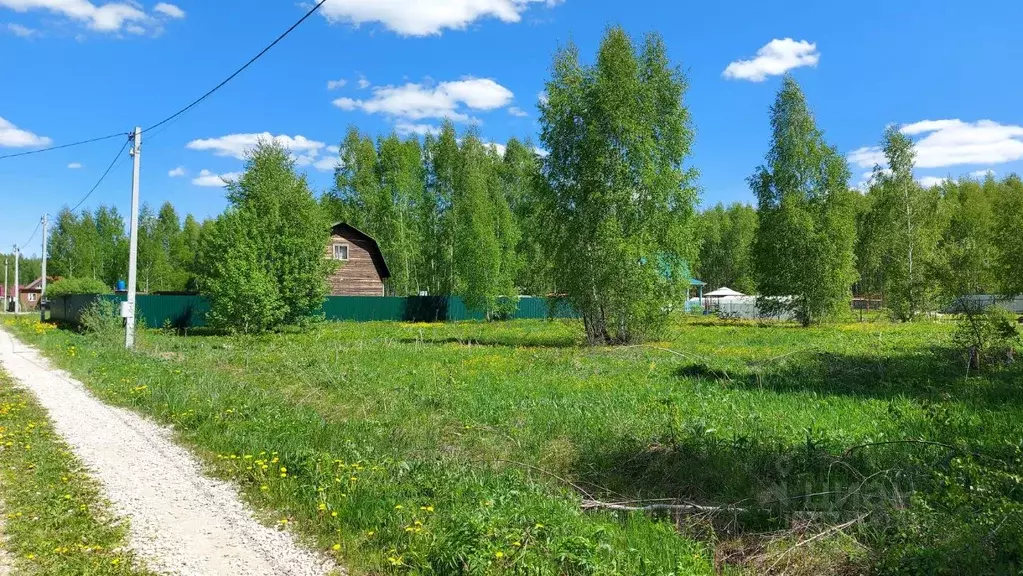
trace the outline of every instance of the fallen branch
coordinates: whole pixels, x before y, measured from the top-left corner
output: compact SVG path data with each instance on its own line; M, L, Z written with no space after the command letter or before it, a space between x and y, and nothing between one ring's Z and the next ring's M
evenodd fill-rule
M635 512L649 512L662 511L711 513L722 512L747 513L750 509L727 505L711 506L686 503L654 503L643 505L632 505L621 503L611 503L594 500L584 500L581 507L585 510L592 510L596 509Z
M577 484L556 474L533 465L521 462L503 459L495 459L491 460L481 460L485 462L502 463L516 465L551 477L575 489L588 499L592 499L592 496L583 488Z
M845 529L865 519L870 514L868 512L852 520L825 530L810 538L802 540L782 553L769 568L767 572L771 572L784 557L798 548L825 537Z
M913 439L905 439L901 440L897 440L877 442L867 443L853 446L844 451L842 455L843 459L856 450L869 447L900 444L918 444L936 446L945 448L967 454L970 453L955 446L948 444L939 442Z
M905 439L901 440L897 440L867 443L850 447L842 454L841 458L844 459L852 452L862 448L887 445L904 444L916 444L942 447L959 453L965 455L972 456L976 458L989 460L1007 466L1006 462L1000 459L980 453L967 450L953 445L940 442L912 439Z

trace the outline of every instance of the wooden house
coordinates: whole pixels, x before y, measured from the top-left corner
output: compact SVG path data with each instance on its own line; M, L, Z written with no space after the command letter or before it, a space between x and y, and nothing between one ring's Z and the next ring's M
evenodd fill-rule
M338 269L328 279L331 296L384 296L385 290L384 281L390 277L390 273L378 244L372 237L345 223L341 222L333 225L330 240L326 249L327 257L339 262Z
M41 299L42 287L42 277L25 286L21 286L18 291L20 303L20 310L24 312L38 310ZM56 281L52 278L48 278L49 283Z

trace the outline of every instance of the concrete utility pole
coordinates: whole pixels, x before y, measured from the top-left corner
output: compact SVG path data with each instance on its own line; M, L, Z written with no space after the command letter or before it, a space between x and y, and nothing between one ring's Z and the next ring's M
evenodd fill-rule
M17 245L14 245L15 266L14 285L14 313L20 313L20 298L19 275L19 263L20 253Z
M47 283L47 216L44 214L41 221L42 235L42 243L41 290L38 304L40 312L40 322L46 321L46 310L43 303L45 298Z
M129 267L127 293L127 300L124 313L126 320L126 331L125 344L127 349L132 349L134 345L137 267L138 227L139 193L140 163L142 132L141 127L136 127L134 133L131 154L133 158L133 168L132 191L130 220Z
M2 309L0 312L6 313L8 310L9 295L8 288L8 258L9 257L5 256L5 269L4 288L2 304Z

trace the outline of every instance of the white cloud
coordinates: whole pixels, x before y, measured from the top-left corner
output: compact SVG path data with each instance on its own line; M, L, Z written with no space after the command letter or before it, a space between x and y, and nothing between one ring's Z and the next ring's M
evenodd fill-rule
M173 178L185 176L187 172L184 166L178 166L168 172L168 176Z
M882 150L878 147L861 147L849 153L847 158L850 163L863 168L871 168L876 165L886 166L886 159Z
M520 117L524 117L528 116L528 113L518 107L514 106L508 108L508 113L513 116Z
M90 28L97 31L114 32L121 30L125 23L146 21L149 17L139 8L132 4L119 2L112 2L98 6L87 0L0 0L0 7L6 7L18 12L26 12L32 10L46 10L84 23Z
M914 145L917 154L916 163L917 168L935 168L959 165L987 165L1005 163L1023 159L1023 126L1005 125L989 120L966 122L956 119L946 120L927 120L905 125L900 130L905 134L919 137ZM849 161L861 167L868 167L886 162L879 146L858 148L849 154Z
M326 156L313 163L314 168L323 172L332 172L340 163L340 158L336 156Z
M216 138L200 139L189 142L186 147L193 150L208 151L218 156L245 159L247 152L253 148L261 141L275 141L290 150L296 165L300 167L312 166L321 171L332 171L337 160L339 149L335 146L328 146L322 142L312 140L300 135L293 136L283 135L274 136L267 132L262 133L234 134ZM328 156L320 156L325 150ZM203 179L201 174L196 180Z
M483 146L488 146L495 150L499 156L503 157L505 154L507 149L506 145L494 142L485 142Z
M371 82L363 76L360 75L359 79L357 80L357 84L359 89L365 89L371 86Z
M8 31L17 36L24 38L28 38L36 35L39 31L16 23L8 23L6 27Z
M20 129L0 116L0 147L10 147L14 148L29 147L41 147L48 146L53 143L50 138L37 135L29 131Z
M372 98L360 100L349 98L340 98L334 101L335 106L348 111L359 109L370 114L380 113L410 120L418 120L426 118L445 118L457 121L468 121L469 117L465 109L480 110L491 110L507 106L512 100L514 96L510 90L490 79L470 78L457 81L443 82L432 87L422 84L410 83L400 87L390 86L374 88Z
M820 56L816 48L816 44L804 40L796 41L791 38L774 39L758 50L755 58L748 60L740 60L730 63L723 72L724 78L763 82L767 77L780 75L792 69L805 66L815 67L819 63Z
M22 13L34 10L43 10L81 23L93 31L109 33L127 32L133 34L158 33L161 29L161 22L152 15L146 13L139 3L132 0L111 1L104 3L94 3L95 0L0 0L0 8L8 8ZM168 3L159 3L154 7L154 11L164 16L175 18L184 17L184 12L176 6Z
M424 136L428 134L435 135L439 134L441 130L438 126L427 124L419 124L407 122L399 122L395 125L395 129L398 134L402 136L407 136L413 134Z
M247 152L253 148L261 141L275 141L290 150L297 160L307 156L316 156L327 144L311 140L300 135L294 136L282 135L274 136L268 132L262 133L232 134L216 138L200 139L189 142L186 147L193 150L210 151L216 155L245 159Z
M162 14L168 17L176 19L181 19L185 17L186 13L176 5L163 2L160 2L154 7L154 11Z
M343 79L337 80L331 80L327 82L327 89L333 91L331 90L336 90L342 88L347 85L347 80Z
M995 171L988 169L984 170L979 170L968 173L973 178L982 180L986 178L990 175L991 177L995 177L996 173Z
M329 0L321 7L321 12L331 23L340 22L350 23L356 26L370 22L379 22L389 29L403 35L420 36L439 34L445 29L463 29L478 19L492 17L508 23L520 22L522 13L531 5L541 3L552 6L561 0L335 0Z
M77 162L73 162L68 164L67 168L70 169L80 169L84 166L81 163Z
M231 172L220 174L215 174L206 169L202 169L196 178L192 179L192 184L202 187L225 187L228 182L237 180L241 177L241 173L237 172Z
M916 179L923 188L929 188L943 184L950 179L946 177L942 177L927 176Z

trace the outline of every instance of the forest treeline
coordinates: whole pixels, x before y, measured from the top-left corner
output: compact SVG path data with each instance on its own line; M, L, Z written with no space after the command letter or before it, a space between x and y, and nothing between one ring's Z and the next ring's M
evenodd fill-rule
M914 180L914 143L897 129L889 128L881 139L887 165L877 167L865 191L851 187L847 159L827 143L797 82L786 76L768 115L772 134L763 163L747 179L757 204L717 205L698 212L698 173L689 162L695 131L685 101L688 82L656 33L634 42L621 28L610 28L592 64L584 63L572 43L557 51L539 108L540 146L513 138L502 146L484 141L475 126L459 132L451 121L426 137L371 136L351 126L340 142L340 159L331 188L315 195L286 152L274 143L262 143L251 155L242 178L228 186L229 208L216 220L182 219L171 204L142 208L139 230L139 288L146 291L210 290L208 283L229 273L223 265L243 242L268 252L303 227L287 214L311 198L318 208L314 234L324 235L331 222L345 221L377 239L392 272L387 291L395 295L461 295L473 306L496 312L506 296L559 294L582 312L591 342L628 341L689 296L689 277L751 294L791 297L781 300L804 324L821 320L848 306L853 292L879 297L898 319L909 320L965 293L1023 293L1023 184L1017 176L955 179L927 189ZM128 250L124 219L115 208L102 206L92 211L61 211L50 230L50 274L97 278L110 285L125 277ZM253 227L279 231L280 239L241 231L235 213ZM288 284L268 268L258 273L261 285ZM259 255L238 254L241 269L255 273ZM286 203L267 191L275 186L290 191ZM224 236L205 242L218 220Z

